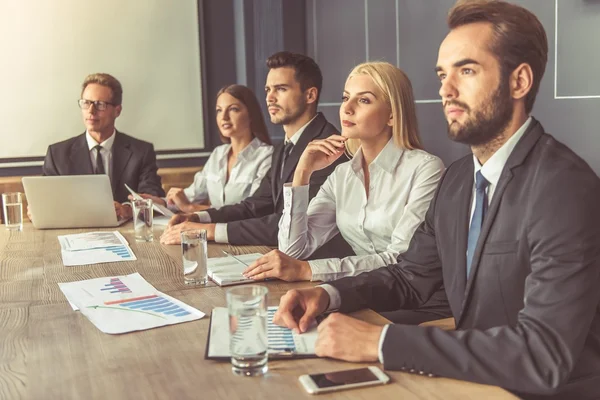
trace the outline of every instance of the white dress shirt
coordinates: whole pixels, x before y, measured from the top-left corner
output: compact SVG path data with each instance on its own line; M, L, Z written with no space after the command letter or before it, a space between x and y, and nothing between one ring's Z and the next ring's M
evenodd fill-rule
M231 148L231 144L224 144L215 148L201 171L195 174L194 181L184 192L191 203L201 203L208 200L213 208L218 208L227 205L238 203L254 193L271 166L271 160L274 147L255 137L244 149L240 151L233 166L228 180L227 181L228 156Z
M97 155L97 151L93 148L99 144L102 148L100 151L100 155L101 155L105 173L108 175L110 180L112 181L112 148L114 143L116 130L114 130L111 136L107 139L101 143L96 142L92 137L86 129L86 139L89 151L90 159L92 164L92 168L95 170Z
M305 259L339 232L353 249L356 255L342 259L334 258L309 261L312 272L312 279L326 281L354 275L396 262L397 255L406 250L414 232L424 218L444 168L440 159L422 150L401 150L390 140L368 167L370 179L369 194L367 199L363 167L363 155L360 148L350 162L340 164L327 179L316 196L309 202L309 186L293 187L289 184L284 185L284 210L279 225L279 249L293 258Z
M215 223L215 242L220 243L229 243L226 223ZM286 137L285 142L290 141L295 145L306 128L316 117L316 114L314 117L303 126L296 131L292 137L288 139ZM211 219L209 214L205 211L201 211L196 213L199 217L200 223L211 223Z
M474 170L474 182L472 191L470 217L470 221L474 213L475 205L475 195L476 189L475 182L476 180L475 175L480 171L483 176L489 183L486 189L488 204L489 205L505 165L514 148L529 126L532 119L530 116L523 125L487 160L483 166L482 166L477 158L473 154Z
M474 176L480 169L482 174L490 183L487 188L488 204L490 203L495 189L497 186L500 176L509 157L516 145L522 137L529 126L532 119L530 116L521 127L489 158L482 167L477 158L473 155L474 167ZM328 293L330 300L328 310L333 310L340 307L341 301L339 292L331 285L324 284L320 286ZM388 323L382 330L379 341L379 360L382 364L384 362L382 349L384 341L389 325ZM474 212L474 201L472 201L471 208L471 219ZM472 200L475 196L475 182L472 191Z

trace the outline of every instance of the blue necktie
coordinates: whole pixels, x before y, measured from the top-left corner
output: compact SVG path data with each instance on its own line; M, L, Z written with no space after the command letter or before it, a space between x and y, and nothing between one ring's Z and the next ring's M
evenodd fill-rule
M488 204L486 189L489 183L479 170L476 174L475 209L471 221L468 237L467 260L467 280L468 280L474 254L475 250L481 230L482 225Z

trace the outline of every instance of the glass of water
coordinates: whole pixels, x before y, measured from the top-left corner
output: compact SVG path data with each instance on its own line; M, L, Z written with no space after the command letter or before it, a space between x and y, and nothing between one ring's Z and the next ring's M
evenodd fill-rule
M205 285L208 283L207 266L207 241L206 230L200 229L181 231L181 241L183 261L184 284Z
M245 285L229 289L226 294L229 316L230 338L230 346L232 369L234 374L246 376L264 375L268 369L267 307L267 296L268 290L265 286L253 285Z
M139 199L132 201L134 232L136 241L141 242L149 242L153 241L153 218L152 199Z
M15 192L17 193L2 193L4 221L6 229L11 230L16 230L21 231L23 227L23 214L22 193Z

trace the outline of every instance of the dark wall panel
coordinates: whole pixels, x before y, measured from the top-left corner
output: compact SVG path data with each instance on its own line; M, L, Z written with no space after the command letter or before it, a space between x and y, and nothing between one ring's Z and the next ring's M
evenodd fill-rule
M316 54L312 54L323 71L324 83L320 101L326 103L339 103L346 78L352 67L366 60L366 54L364 0L319 0L311 2L313 7L316 7L316 30L309 34L316 45Z
M323 1L307 0L307 44L308 54L316 57L324 73L327 106L320 107L338 127L339 94L349 71L356 64L365 60L367 49L371 60L387 60L397 65L405 71L411 80L415 93L421 135L427 150L441 157L446 165L469 152L467 147L454 143L447 138L447 126L442 111L439 95L439 82L434 72L440 43L447 33L446 16L455 0L401 0ZM549 46L548 62L532 115L539 120L549 132L584 158L596 172L600 172L600 137L598 131L600 124L600 82L596 74L600 67L600 53L597 49L600 36L600 0L513 0L530 10L540 19L546 30ZM555 56L555 28L558 24L557 60ZM389 14L397 15L397 20L392 22ZM312 27L316 20L317 38ZM558 66L555 85L555 60Z

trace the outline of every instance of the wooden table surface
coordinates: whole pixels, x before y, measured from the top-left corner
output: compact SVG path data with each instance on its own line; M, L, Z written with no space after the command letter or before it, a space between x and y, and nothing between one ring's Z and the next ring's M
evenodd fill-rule
M73 267L63 267L57 235L85 232L91 229L55 230L37 230L27 222L22 232L7 231L0 227L0 399L279 399L314 398L303 390L297 380L299 375L360 367L373 364L356 364L324 359L269 361L269 372L263 377L241 377L233 375L229 363L204 360L210 313L213 307L225 306L225 291L217 286L200 288L183 284L180 246L162 246L157 241L150 243L135 243L131 224L118 228L128 241L138 260ZM71 309L56 283L128 274L138 272L154 287L206 313L202 320L120 335L104 334L78 312ZM324 394L319 398L383 399L516 399L511 394L499 388L442 378L432 378L387 370L392 379L388 385ZM269 305L277 305L281 295L291 288L312 286L310 282L291 284L273 280L262 284L269 288ZM269 251L267 247L239 247L209 244L209 256L219 256L222 248L237 254ZM362 319L382 324L387 321L369 309L356 314Z

